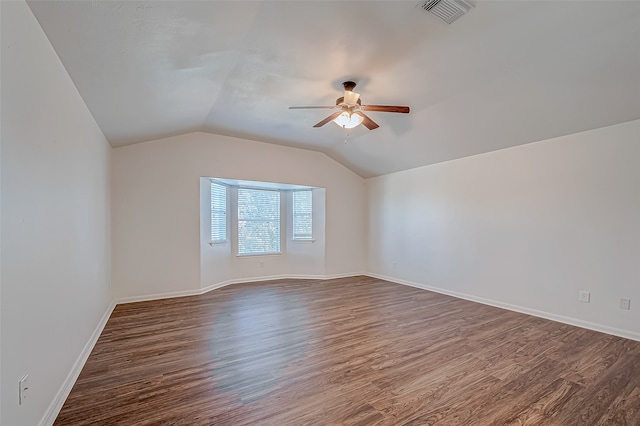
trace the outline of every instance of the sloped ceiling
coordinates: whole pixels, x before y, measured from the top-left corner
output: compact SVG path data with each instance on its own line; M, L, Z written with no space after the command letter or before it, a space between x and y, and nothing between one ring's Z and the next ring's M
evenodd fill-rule
M640 1L478 1L468 15L449 26L424 13L413 1L70 1L30 1L28 2L106 137L114 147L195 131L204 131L324 152L365 178L628 121L640 118ZM345 145L345 131L332 123L318 129L311 126L329 114L330 110L288 110L291 105L332 105L342 92L341 81L354 80L365 104L410 105L411 114L369 113L381 127L371 132L362 126L351 131Z

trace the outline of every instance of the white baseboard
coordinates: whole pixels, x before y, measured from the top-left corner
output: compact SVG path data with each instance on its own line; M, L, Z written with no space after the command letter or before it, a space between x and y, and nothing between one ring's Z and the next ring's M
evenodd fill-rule
M322 278L324 280L328 280L335 279L352 277L361 276L368 276L365 272L361 271L357 272L349 273L337 274L327 275Z
M319 280L323 281L340 278L362 275L366 275L362 272L355 272L353 273L327 275L307 275L303 274L299 275L294 275L288 274L257 277L233 279L209 285L203 288L199 294L203 294L213 290L234 284L249 283L254 282L269 281L287 279Z
M140 302L162 299L171 298L191 296L203 294L202 293L199 288L194 290L187 290L175 292L160 293L154 294L145 295L137 296L132 296L124 297L116 299L115 303L120 304Z
M363 272L324 275L307 275L303 274L297 275L286 274L256 277L241 278L224 281L207 285L200 289L188 290L177 292L163 293L126 297L120 298L116 300L116 304L122 304L170 298L190 296L201 295L220 288L235 284L290 279L326 280L349 277L361 275L367 275Z
M105 311L98 324L76 360L72 368L68 374L59 390L40 421L38 426L51 426L54 422L73 387L80 373L95 345L117 303L112 302Z
M405 285L446 295L487 305L542 318L595 331L633 340L640 341L640 334L632 331L620 329L565 316L555 314L493 300L462 293L401 279L381 275L372 273L364 273L368 276L399 284Z

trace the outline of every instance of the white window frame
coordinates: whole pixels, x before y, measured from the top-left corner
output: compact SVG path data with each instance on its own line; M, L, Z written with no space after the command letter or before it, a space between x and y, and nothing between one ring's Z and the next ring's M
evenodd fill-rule
M228 218L229 206L229 190L228 186L210 179L210 230L210 245L227 243L229 240L229 222ZM221 229L214 225L214 213L222 214L224 222L224 238L214 239L214 231L216 228ZM214 208L214 188L224 188L224 206L220 208Z
M312 189L305 189L303 190L296 190L292 191L291 200L291 209L292 213L291 228L292 241L303 242L309 242L313 241L313 193ZM295 198L298 193L309 193L311 207L309 213L302 213L296 212L296 207ZM296 221L298 217L306 216L309 215L311 230L310 234L296 234Z

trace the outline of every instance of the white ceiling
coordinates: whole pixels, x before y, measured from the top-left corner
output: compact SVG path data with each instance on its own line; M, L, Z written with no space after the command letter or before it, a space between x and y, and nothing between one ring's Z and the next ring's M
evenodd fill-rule
M640 118L640 1L478 1L470 13L451 25L436 20L417 7L418 1L56 1L28 2L103 132L114 147L197 130L321 151L365 177L378 175L633 120ZM411 114L368 113L381 127L371 132L362 126L354 129L344 145L344 130L331 123L321 128L311 128L331 110L288 110L290 105L332 105L342 92L341 81L356 80L364 104L411 105Z

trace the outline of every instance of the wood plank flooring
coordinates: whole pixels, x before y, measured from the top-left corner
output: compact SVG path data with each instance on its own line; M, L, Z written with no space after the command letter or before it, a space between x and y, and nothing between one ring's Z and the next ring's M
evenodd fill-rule
M229 286L200 296L118 305L112 315L54 425L442 425L640 425L640 343L367 277L355 277L329 281L285 280Z

